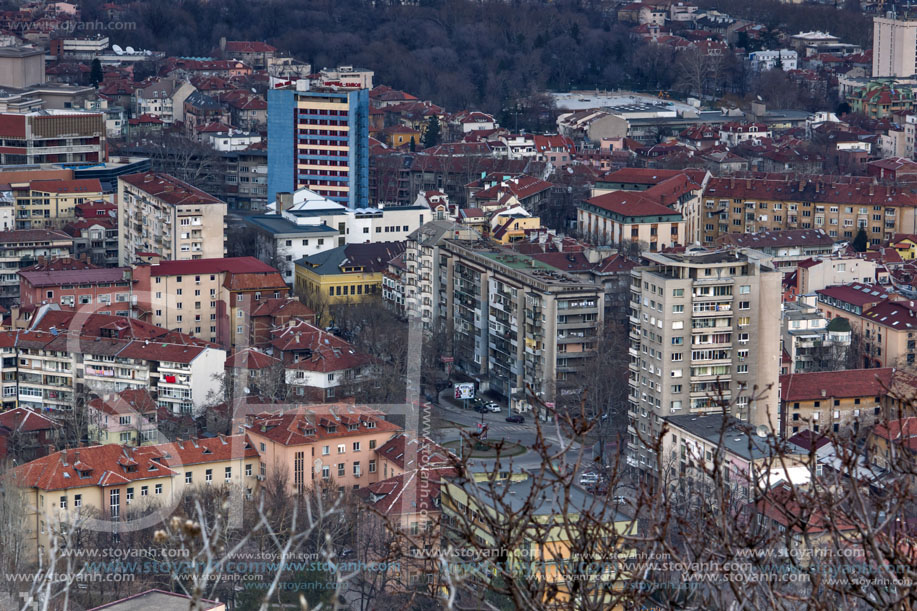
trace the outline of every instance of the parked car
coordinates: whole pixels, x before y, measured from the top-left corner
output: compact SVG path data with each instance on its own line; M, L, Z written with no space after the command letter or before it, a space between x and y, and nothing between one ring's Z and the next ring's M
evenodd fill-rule
M502 411L502 408L497 403L493 402L488 402L485 406L489 411L497 413Z
M506 417L506 422L513 423L525 423L525 418L520 414L515 414L510 416Z
M599 474L592 472L587 472L580 475L579 483L583 486L591 486L597 484L599 481Z

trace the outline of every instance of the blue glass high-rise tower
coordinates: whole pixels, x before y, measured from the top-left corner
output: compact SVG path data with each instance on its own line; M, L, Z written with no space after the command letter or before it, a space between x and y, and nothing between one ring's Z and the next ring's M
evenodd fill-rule
M275 201L277 192L291 192L304 187L351 208L364 208L368 206L369 159L369 89L318 88L303 90L290 87L268 90L268 200Z

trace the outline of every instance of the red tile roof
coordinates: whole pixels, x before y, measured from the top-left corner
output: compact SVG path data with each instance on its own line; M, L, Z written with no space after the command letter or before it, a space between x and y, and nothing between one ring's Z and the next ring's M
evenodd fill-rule
M662 216L681 216L677 211L664 206L636 191L615 191L587 199L587 203L602 209L627 217Z
M101 182L97 179L73 179L69 180L36 180L29 183L29 190L52 193L102 193Z
M440 487L443 479L458 476L457 468L441 468L415 470L372 484L358 490L356 494L366 502L372 505L374 510L385 516L397 516L422 512L439 512Z
M402 430L398 426L385 420L381 412L353 405L340 404L328 406L306 406L281 414L260 414L249 417L249 429L255 436L263 436L277 443L288 446L312 443L325 439L335 439L370 433L394 433ZM348 430L348 423L357 424L357 429L353 431Z
M885 395L891 387L894 368L878 368L876 369L865 369L788 374L780 377L781 393L782 400L787 402L842 398L875 397Z
M415 436L402 433L395 436L380 447L376 449L377 456L394 464L405 471L421 468L445 467L454 465L452 455L444 448L432 440L426 437L419 438Z
M291 369L324 372L342 371L363 366L373 361L370 355L361 352L344 340L304 321L297 321L292 324L273 331L271 343L278 351L291 353L284 356L285 367ZM310 355L296 361L291 354L307 351Z
M131 185L172 205L184 205L213 204L222 203L220 200L189 184L168 174L153 172L147 172L120 176L119 179Z
M727 247L742 247L755 249L789 247L794 246L820 246L829 247L833 245L835 240L822 229L801 229L797 230L788 230L766 231L754 233L735 233L723 235L717 239L718 246Z
M880 302L890 297L889 288L884 286L859 283L849 285L833 286L822 289L816 290L816 294L835 299L853 305L863 307Z
M130 268L102 268L98 269L65 270L47 271L19 271L19 277L34 287L59 286L65 284L81 285L120 282L125 281L125 273L129 279ZM99 221L92 221L91 224L97 224Z
M280 360L253 348L247 348L233 354L226 359L225 364L225 368L229 369L233 368L254 370L267 369L281 362Z
M243 257L199 259L195 260L163 261L151 267L151 276L168 276L206 274L214 274L227 272L236 273L259 273L278 272L275 268L250 255Z
M10 431L15 431L24 433L45 430L52 430L58 428L58 424L36 412L25 408L20 407L0 413L0 426Z

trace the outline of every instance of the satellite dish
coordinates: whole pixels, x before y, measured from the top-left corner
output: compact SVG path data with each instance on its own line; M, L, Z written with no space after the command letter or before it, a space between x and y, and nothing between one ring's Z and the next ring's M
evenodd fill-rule
M768 426L764 424L760 424L756 429L756 435L759 437L764 438L768 436L769 432Z
M127 46L125 50L127 54L134 54L135 52L135 51L132 46Z
M116 55L122 55L124 52L122 48L119 45L115 44L111 47L112 49Z

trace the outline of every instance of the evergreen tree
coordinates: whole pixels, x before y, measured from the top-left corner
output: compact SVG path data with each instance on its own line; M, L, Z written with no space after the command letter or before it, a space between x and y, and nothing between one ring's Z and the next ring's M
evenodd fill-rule
M416 140L414 136L412 136L410 142L409 148L410 152L415 152L416 150Z
M90 76L90 81L93 87L97 87L102 81L104 77L102 67L99 58L94 58L91 63Z
M429 148L437 145L440 141L440 124L436 115L432 115L428 120L423 134L422 141L424 148Z
M852 246L853 249L858 252L864 252L867 250L868 242L867 234L864 228L861 227L853 241Z

